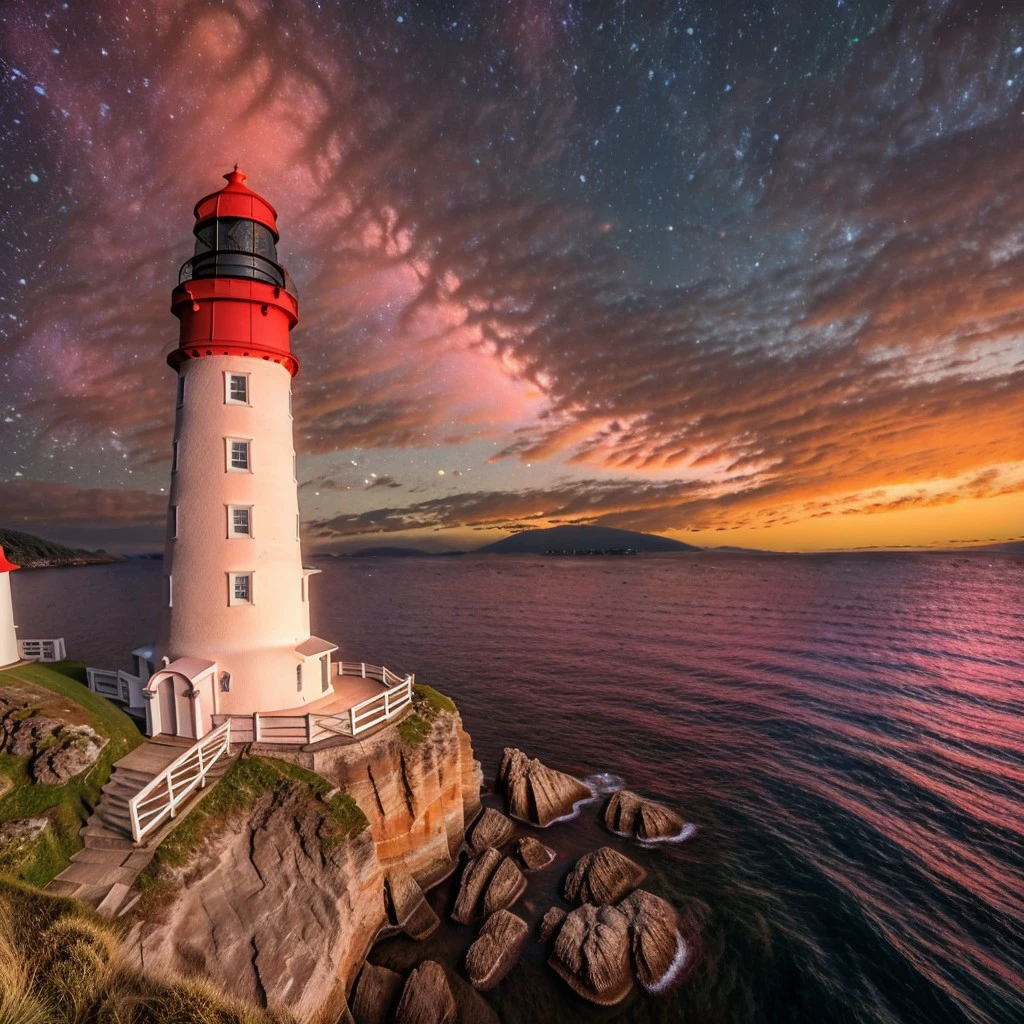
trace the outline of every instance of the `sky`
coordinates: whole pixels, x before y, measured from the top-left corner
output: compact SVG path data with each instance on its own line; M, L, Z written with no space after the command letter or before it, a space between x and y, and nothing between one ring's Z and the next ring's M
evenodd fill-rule
M293 396L305 546L342 550L382 544L465 550L527 527L580 522L660 533L693 543L788 550L955 545L1024 537L1024 5L983 0L685 0L417 2L6 0L0 13L0 524L73 544L124 552L159 549L165 524L175 387L164 357L178 342L169 294L191 249L192 206L237 162L279 212L279 256L299 286L301 320L291 339L302 365Z

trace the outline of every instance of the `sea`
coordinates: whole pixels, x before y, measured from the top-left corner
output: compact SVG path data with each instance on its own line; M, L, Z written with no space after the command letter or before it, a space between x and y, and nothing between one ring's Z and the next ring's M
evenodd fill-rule
M555 866L534 876L518 910L532 922L560 900L559 884L577 855L605 844L621 850L648 870L646 886L680 910L687 962L664 994L636 993L618 1008L596 1008L578 998L548 969L540 943L530 940L520 963L478 1008L483 1021L492 1010L505 1022L583 1021L817 1024L1022 1024L1024 1020L1024 558L991 554L872 554L808 556L682 555L623 557L493 556L319 559L311 591L314 632L339 643L341 656L407 671L455 699L487 778L495 775L503 748L512 745L607 792L620 784L670 805L692 826L685 841L649 847L610 834L600 821L604 797L580 808L578 819L533 832L559 853ZM159 562L21 571L13 582L21 636L65 636L69 656L102 667L129 667L128 650L153 637L161 591ZM371 959L400 968L430 955L457 967L474 929L447 923L420 948L401 938L378 945ZM451 883L430 894L441 914L451 898Z

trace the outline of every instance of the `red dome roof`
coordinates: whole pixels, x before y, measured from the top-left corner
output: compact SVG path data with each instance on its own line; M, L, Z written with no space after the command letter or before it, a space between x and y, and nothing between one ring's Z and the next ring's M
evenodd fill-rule
M13 564L6 558L3 547L0 545L0 572L6 572L18 569L21 567L20 566Z
M194 209L197 225L215 218L242 218L255 221L268 227L274 232L275 240L279 238L276 220L276 210L268 201L244 185L246 175L236 167L224 176L228 183L225 187L199 200Z

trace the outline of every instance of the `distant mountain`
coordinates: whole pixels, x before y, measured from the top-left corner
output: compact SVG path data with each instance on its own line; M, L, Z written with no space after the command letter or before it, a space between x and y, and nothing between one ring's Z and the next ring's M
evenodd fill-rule
M106 563L120 560L117 556L113 556L102 550L92 552L82 549L76 549L16 530L0 528L0 545L11 562L25 568L32 568Z
M442 557L464 554L460 551L453 551L433 552L420 549L395 546L378 546L358 550L348 553L348 557Z
M700 548L661 536L613 528L592 526L559 526L554 528L526 530L480 548L475 553L520 554L542 554L552 551L563 552L606 551L632 549L643 552L671 552L700 551Z
M958 550L965 553L969 553L973 551L980 552L1010 554L1024 554L1024 541L1013 541L963 548Z

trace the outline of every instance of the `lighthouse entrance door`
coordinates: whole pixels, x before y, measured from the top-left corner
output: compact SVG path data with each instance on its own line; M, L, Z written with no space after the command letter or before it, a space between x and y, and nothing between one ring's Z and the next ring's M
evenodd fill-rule
M175 680L174 676L166 676L157 684L160 709L160 720L161 732L174 735L177 731L177 720L174 689Z

